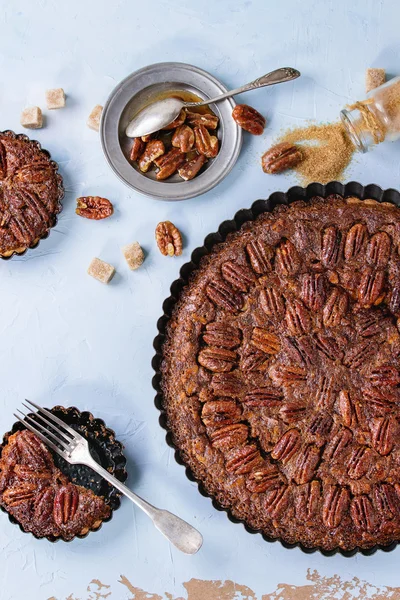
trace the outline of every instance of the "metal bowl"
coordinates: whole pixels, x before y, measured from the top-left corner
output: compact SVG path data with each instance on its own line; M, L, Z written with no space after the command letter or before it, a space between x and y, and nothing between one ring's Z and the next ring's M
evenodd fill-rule
M220 140L220 150L216 158L209 160L204 170L191 181L183 181L177 174L165 181L157 181L153 172L142 174L129 160L131 141L125 134L126 127L131 118L142 108L162 93L170 91L183 90L191 92L203 99L211 98L227 91L226 87L206 71L185 63L168 62L151 65L134 72L116 86L109 97L104 107L100 129L102 147L106 158L113 171L123 182L140 193L162 200L184 200L207 192L220 182L232 169L239 155L242 142L242 131L231 117L236 102L231 98L210 106L219 118L218 136Z

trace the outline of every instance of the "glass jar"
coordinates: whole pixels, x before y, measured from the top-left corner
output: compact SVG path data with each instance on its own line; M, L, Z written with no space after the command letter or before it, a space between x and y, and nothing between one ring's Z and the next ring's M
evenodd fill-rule
M400 138L400 75L386 83L370 91L365 100L356 102L352 105L347 107L341 111L341 119L352 141L358 150L365 153L371 147L384 141L394 141Z

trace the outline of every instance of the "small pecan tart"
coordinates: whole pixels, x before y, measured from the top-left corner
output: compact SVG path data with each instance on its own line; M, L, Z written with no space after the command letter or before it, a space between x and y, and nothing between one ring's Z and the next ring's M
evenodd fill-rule
M167 424L180 455L204 488L230 515L268 536L314 549L352 551L390 545L400 539L400 210L393 204L333 196L281 205L249 222L201 255L200 265L185 283L166 326L160 362L161 389ZM296 158L295 149L280 147L267 157L269 172L276 172Z
M35 247L41 239L47 237L51 228L55 225L57 215L62 209L61 203L64 193L62 179L58 172L58 165L51 160L48 152L42 149L39 143L22 134L17 135L10 131L0 132L0 257L8 258L15 254L21 254L29 248Z

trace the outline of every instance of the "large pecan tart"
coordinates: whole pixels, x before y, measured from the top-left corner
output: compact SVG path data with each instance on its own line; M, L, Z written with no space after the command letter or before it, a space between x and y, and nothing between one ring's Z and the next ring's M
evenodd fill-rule
M46 237L56 220L56 215L61 211L61 200L63 196L62 178L57 172L57 164L51 160L47 151L43 150L38 142L31 140L23 134L17 135L10 131L0 132L0 257L9 257L15 253L20 254L28 248L35 246L41 238Z
M0 505L17 520L25 531L33 533L37 537L61 538L67 541L78 535L83 537L91 530L97 529L110 514L110 508L101 497L94 494L92 490L74 484L55 466L52 455L48 449L39 438L28 430L13 433L8 439L7 445L3 448L0 463Z
M161 384L168 425L179 453L205 490L235 517L268 536L310 548L351 550L389 544L400 539L400 339L397 320L400 315L400 209L388 203L336 197L325 200L318 198L280 206L247 223L207 254L182 292L167 326L161 369Z

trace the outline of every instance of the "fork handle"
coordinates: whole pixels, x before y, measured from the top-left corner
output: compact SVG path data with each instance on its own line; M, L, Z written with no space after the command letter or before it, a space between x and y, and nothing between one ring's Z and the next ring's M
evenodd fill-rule
M94 461L85 461L85 465L91 468L105 479L146 513L151 519L156 528L176 547L181 551L187 554L195 554L202 547L203 539L199 531L177 516L166 510L160 509L154 506L133 492L106 470Z

